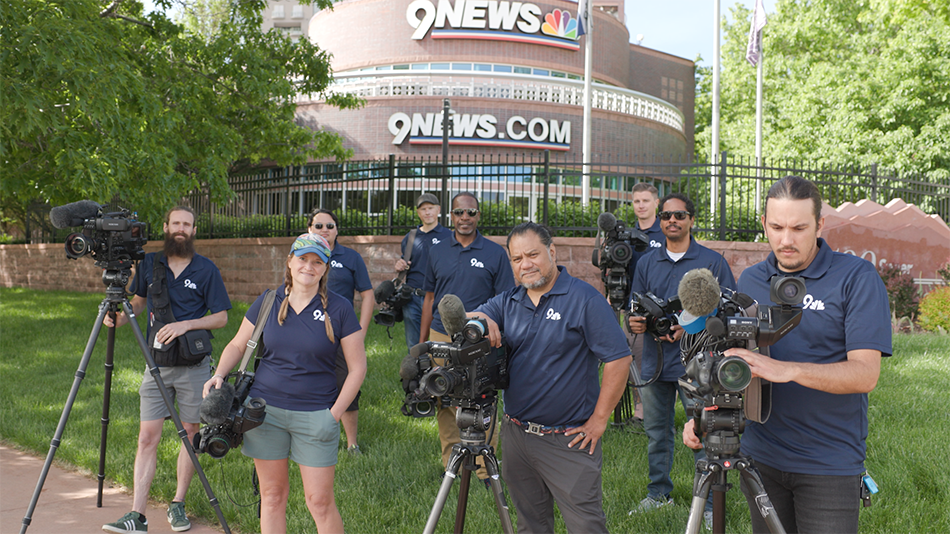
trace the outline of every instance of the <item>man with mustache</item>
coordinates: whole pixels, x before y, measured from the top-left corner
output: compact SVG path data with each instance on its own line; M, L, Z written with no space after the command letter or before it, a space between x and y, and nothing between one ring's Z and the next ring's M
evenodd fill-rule
M644 429L648 437L649 482L647 495L631 513L643 513L674 504L670 494L674 488L670 475L673 462L675 432L674 425L675 403L677 392L684 407L691 404L678 386L678 378L685 372L680 359L679 341L684 333L682 326L674 325L670 333L655 341L648 336L644 341L642 364L642 379L649 380L656 374L658 361L657 353L658 345L662 348L662 370L655 382L642 388ZM680 193L672 193L659 200L659 216L662 231L666 238L665 244L639 259L630 291L642 294L649 292L666 301L677 296L679 282L689 270L704 268L709 269L720 285L734 290L736 286L735 279L728 264L721 254L698 244L690 232L694 222L695 209L691 199ZM647 331L645 318L631 315L628 324L632 333L641 335ZM712 527L711 494L703 517L707 527ZM696 459L702 458L702 450L695 452Z
M167 391L172 399L177 399L179 414L190 443L200 427L199 413L203 384L211 377L210 364L211 346L207 347L207 354L190 356L186 361L182 356L183 347L187 347L185 334L192 331L217 329L225 327L231 304L219 270L208 258L195 253L194 245L196 232L194 210L179 205L167 212L163 226L165 237L163 253L149 253L138 265L134 282L135 295L130 304L136 316L147 308L149 313L147 337ZM157 466L157 451L161 438L164 420L170 415L153 376L146 370L140 390L140 429L135 463L132 511L115 522L103 525L103 530L114 532L146 532L148 523L144 515L151 485ZM179 444L176 494L169 507L167 518L175 532L188 530L191 526L184 509L184 500L195 470L187 451ZM107 326L121 326L129 321L125 313L117 315L115 323L108 314L102 322ZM158 308L170 307L174 320L166 323L160 320L162 314ZM164 276L156 276L157 270L164 270Z
M443 240L429 249L424 287L425 293L421 321L420 343L428 340L443 342L452 341L442 323L437 306L445 294L457 295L467 310L473 310L493 296L501 293L514 286L514 277L504 248L483 236L477 229L480 218L479 204L475 195L469 192L460 192L452 200L451 218L454 230L449 239ZM437 413L443 465L447 465L453 445L460 442L459 430L455 418L455 408L442 406ZM483 466L475 474L487 484L488 473ZM497 448L498 432L490 432L490 444ZM478 464L483 465L479 457Z
M877 385L882 356L892 356L890 313L886 289L873 264L856 256L836 252L820 237L824 222L820 192L812 182L791 174L775 183L768 192L761 222L772 251L766 260L744 270L738 288L765 306L770 304L770 279L775 276L797 276L803 278L806 286L801 323L768 349L770 358L744 349L730 349L724 353L746 359L754 375L772 381L772 414L765 423L748 422L742 441L742 451L753 458L778 518L787 532L830 533L857 533L868 428L868 394ZM701 445L690 420L684 429L684 443L694 448ZM769 528L756 510L751 513L753 532L769 532ZM741 486L753 511L757 508L744 480Z

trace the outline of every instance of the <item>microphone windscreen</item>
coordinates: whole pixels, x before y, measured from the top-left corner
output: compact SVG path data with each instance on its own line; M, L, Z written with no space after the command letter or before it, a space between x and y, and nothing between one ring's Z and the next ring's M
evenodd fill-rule
M702 317L711 313L716 309L720 301L720 286L710 270L705 268L691 270L684 275L678 286L678 296L685 311L696 317Z
M79 226L83 224L84 220L95 217L98 213L101 207L98 203L88 200L83 200L52 208L49 215L51 223L57 228L65 228Z
M419 373L418 360L418 356L413 355L411 351L403 359L400 366L399 373L400 378L404 380L410 380L416 377Z
M395 284L390 280L385 280L376 287L374 291L374 297L377 304L381 304L387 300L395 291Z
M441 320L446 332L450 337L462 331L467 321L465 306L457 296L450 294L445 294L438 305L438 310L440 314Z
M428 352L429 348L429 343L420 343L415 345L409 349L409 355L417 359Z
M235 390L233 385L228 382L224 382L221 388L210 390L207 396L203 399L199 409L200 422L210 425L218 425L223 423L227 420L235 395Z
M604 212L599 215L597 223L600 229L605 232L610 232L616 227L617 221L616 217L612 214L608 212Z

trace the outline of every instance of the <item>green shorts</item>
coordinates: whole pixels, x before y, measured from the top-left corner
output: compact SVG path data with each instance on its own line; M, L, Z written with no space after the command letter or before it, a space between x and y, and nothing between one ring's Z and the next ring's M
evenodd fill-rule
M310 467L327 467L336 465L338 452L340 433L339 423L333 417L329 409L314 411L291 411L267 405L265 420L260 426L245 433L242 450L243 454L252 458L266 460L280 460L289 458L298 464Z
M162 380L173 404L177 401L179 415L182 422L196 424L200 422L199 411L202 400L202 392L204 384L211 378L210 363L210 357L205 357L202 361L192 366L159 367ZM140 397L140 417L142 421L149 421L168 418L170 414L165 404L156 382L151 373L146 369L139 391Z

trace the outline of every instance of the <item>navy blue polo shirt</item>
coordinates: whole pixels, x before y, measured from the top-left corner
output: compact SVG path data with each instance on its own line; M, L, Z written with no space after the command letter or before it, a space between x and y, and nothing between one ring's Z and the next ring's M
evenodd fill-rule
M630 290L640 293L650 292L663 300L677 297L679 282L688 271L705 267L711 271L721 286L734 290L736 286L735 279L727 262L721 254L701 245L691 236L689 246L684 256L675 262L669 257L665 242L658 248L642 257L638 264ZM662 345L664 354L663 361L663 369L658 381L667 382L676 382L684 373L684 367L680 358L680 342L670 343L663 341ZM647 334L643 346L642 368L641 375L645 381L654 376L657 362L656 344L651 335Z
M305 309L298 315L290 305L284 324L280 325L278 318L279 310L284 298L284 285L277 289L276 298L261 337L264 344L261 363L256 372L256 377L250 392L250 397L261 397L270 405L284 409L296 411L316 411L330 408L338 397L336 378L336 355L342 339L361 329L352 305L344 297L328 292L328 309L324 310L320 296L315 296ZM262 294L250 307L244 318L256 325L263 298ZM334 334L334 343L330 342L326 334L325 319L329 315Z
M630 352L616 314L599 291L584 281L571 277L563 266L558 266L559 274L553 288L541 298L536 307L523 287L518 286L492 298L475 310L488 316L497 323L506 336L509 364L510 384L504 394L504 412L517 419L549 426L582 424L593 414L600 392L598 368L600 362L609 362L628 356Z
M165 268L165 273L172 313L177 321L191 320L203 317L209 312L213 314L231 309L231 304L220 271L211 260L198 254L194 254L191 261L176 278L168 266L167 257L163 255L161 261ZM153 308L151 299L148 295L148 285L152 282L154 261L157 253L148 253L138 265L134 282L136 296L147 298L147 308L150 313ZM151 325L146 331L146 337L149 338Z
M453 294L459 297L467 311L472 310L494 296L512 288L515 284L508 256L504 248L486 238L476 231L476 238L469 247L464 247L457 241L453 232L448 240L432 246L428 258L424 291L435 293L432 308L433 317L431 327L438 332L445 334L437 306L445 294Z
M430 232L423 232L422 227L418 227L412 249L410 260L411 264L406 274L405 283L411 287L420 289L424 286L429 249L434 245L450 239L454 232L438 223ZM403 260L406 257L408 234L402 240L401 248Z
M354 291L372 290L372 286L365 263L361 255L354 250L337 243L332 251L328 268L328 289L347 299L352 307L354 302Z
M654 250L663 246L666 239L661 229L659 217L656 217L652 226L648 229L644 230L639 227L639 222L635 223L635 228L644 232L649 239L649 247L640 252L634 250L627 271L628 281L632 282L635 272L635 268L640 258L648 254ZM627 297L629 301L630 293L628 289Z
M778 360L824 364L846 361L848 351L862 349L877 350L887 357L892 354L890 314L886 289L872 263L854 256L835 252L820 238L818 254L811 264L797 276L804 278L806 289L801 323L770 348L770 356ZM856 475L863 472L868 424L868 394L835 394L818 391L791 382L772 385L772 412L765 424L750 422L742 438L742 450L767 465L783 471L819 475ZM770 254L766 260L748 268L741 274L738 290L756 299L760 306L772 305L769 299L769 278L774 275L786 276L777 267L774 254Z

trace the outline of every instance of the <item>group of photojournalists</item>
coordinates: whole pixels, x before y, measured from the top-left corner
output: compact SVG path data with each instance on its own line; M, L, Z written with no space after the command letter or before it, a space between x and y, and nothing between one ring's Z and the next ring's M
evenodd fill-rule
M517 532L555 532L555 503L569 533L608 532L602 489L603 435L623 394L633 395L636 408L627 424L643 425L649 481L640 501L622 505L631 515L649 514L674 505L671 473L676 439L694 450L695 473L686 531L723 530L722 501L728 471L735 471L748 502L753 532L858 532L859 509L876 488L865 470L868 394L877 384L882 357L892 354L888 294L872 263L834 251L822 237L821 194L812 182L789 175L771 185L760 221L772 253L736 278L723 255L700 244L691 234L697 211L691 199L678 192L659 198L656 187L643 181L631 191L636 222L601 213L592 261L601 273L603 292L559 266L552 230L531 221L515 226L503 247L479 233L480 208L476 195L464 191L451 198L451 229L440 225L441 200L430 192L419 196L414 205L421 224L403 238L394 277L373 288L361 254L336 242L341 223L332 211L316 208L308 219L308 232L294 239L283 268L283 284L256 299L214 366L211 360L211 330L225 327L231 305L218 266L195 252L195 213L180 205L165 214L163 252L143 254L144 229L121 213L105 214L94 203L76 203L51 214L54 224L84 226L67 240L67 254L75 259L89 253L108 270L125 271L128 260L139 260L132 286L131 312L148 314L147 344L156 369L146 369L140 390L140 423L131 512L102 529L113 532L147 532L146 503L157 466L157 451L171 403L158 388L163 383L178 412L185 434L177 464L177 490L166 517L175 532L191 528L183 502L196 467L185 447L220 458L234 447L253 459L260 490L260 531L286 532L290 459L299 467L307 507L320 533L344 531L334 497L334 477L342 425L349 455L363 454L356 439L360 389L367 372L365 337L371 318L387 328L403 322L407 352L400 366L406 416L436 417L445 476L425 531L434 530L446 493L460 471L493 493L504 531L511 532L504 490L516 509ZM110 328L128 323L127 313L107 313L102 323ZM688 419L678 437L675 423L677 397Z

